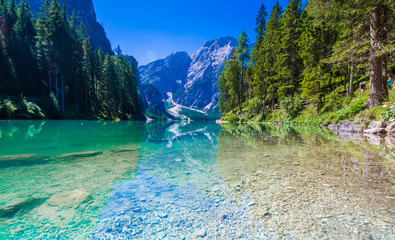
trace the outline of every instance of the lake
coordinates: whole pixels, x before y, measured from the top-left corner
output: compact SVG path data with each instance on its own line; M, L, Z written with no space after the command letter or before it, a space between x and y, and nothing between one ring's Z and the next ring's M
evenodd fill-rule
M395 239L395 193L394 182L395 166L394 139L371 136L364 137L350 134L337 135L325 129L320 128L250 124L223 124L196 122L149 122L57 121L0 121L0 239Z

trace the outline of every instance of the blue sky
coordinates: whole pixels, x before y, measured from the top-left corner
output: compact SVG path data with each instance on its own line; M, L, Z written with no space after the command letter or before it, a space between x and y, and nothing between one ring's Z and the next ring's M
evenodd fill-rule
M257 13L263 2L269 14L276 1L272 0L190 0L118 0L114 1L102 0L93 0L97 15L98 22L102 23L114 49L119 44L124 54L134 55L141 66L157 59L164 58L173 52L180 51L187 51L191 56L205 41L222 37L231 36L238 38L242 30L246 31L250 41L254 42L256 37L254 30ZM284 9L288 3L288 0L279 0L280 4Z

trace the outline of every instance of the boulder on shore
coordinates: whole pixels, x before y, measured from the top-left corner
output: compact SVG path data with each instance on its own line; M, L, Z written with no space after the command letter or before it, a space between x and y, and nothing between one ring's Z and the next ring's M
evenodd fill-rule
M385 128L371 128L363 131L365 132L363 133L370 134L386 134L387 132Z
M370 129L385 128L386 128L386 122L377 121L373 121L369 124L368 129Z
M332 124L328 125L328 129L335 131L342 132L354 132L359 133L363 132L363 127L359 125L352 123L354 122L348 121L342 121L337 124L338 125Z

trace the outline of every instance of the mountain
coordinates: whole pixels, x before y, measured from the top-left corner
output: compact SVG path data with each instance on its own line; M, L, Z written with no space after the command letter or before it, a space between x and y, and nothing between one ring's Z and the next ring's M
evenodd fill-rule
M230 58L233 50L237 45L237 40L231 36L208 41L191 57L185 52L180 52L174 53L164 59L158 60L143 66L139 67L140 77L142 84L149 84L157 88L158 92L162 95L163 101L166 101L166 108L169 113L177 118L188 119L200 119L205 120L217 118L219 113L217 106L219 95L217 80L224 66L224 62Z
M73 13L74 9L76 11L81 20L85 25L88 33L90 37L91 42L94 48L98 49L100 48L106 53L113 54L110 42L107 37L104 29L101 24L97 23L96 15L94 7L92 0L57 0L62 6L65 2L68 12L69 16ZM38 14L43 4L44 0L28 0L30 6L33 14ZM17 0L17 2L21 2L23 0Z
M206 111L212 110L217 106L219 95L217 80L224 66L224 62L230 58L233 50L237 45L237 40L231 36L219 39L208 41L192 56L192 62L190 67L188 70L188 75L184 85L184 89L182 93L175 97L175 101L181 105Z
M163 98L166 98L168 92L175 92L181 83L182 84L187 77L189 68L191 63L191 59L187 52L176 52L167 57L167 58L155 61L139 68L140 76L140 80L142 84L151 84L155 86L161 94Z

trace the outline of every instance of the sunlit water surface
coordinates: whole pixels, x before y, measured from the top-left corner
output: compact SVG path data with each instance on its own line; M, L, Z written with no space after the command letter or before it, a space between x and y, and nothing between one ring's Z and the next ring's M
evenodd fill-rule
M0 239L394 239L395 204L393 139L374 136L337 135L319 128L307 128L284 126L247 125L178 122L160 123L72 121L2 121L0 125Z

